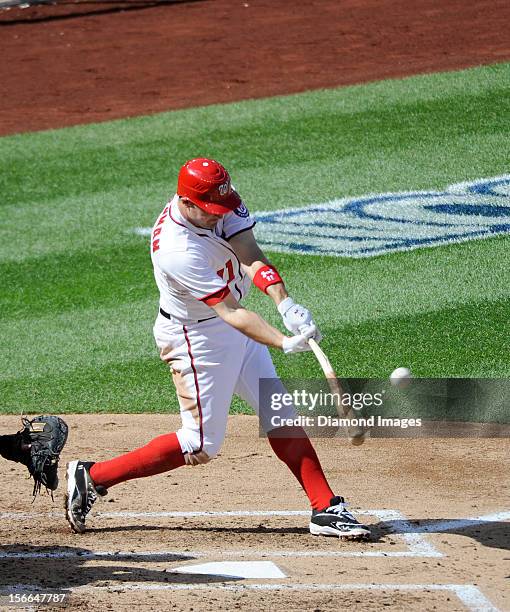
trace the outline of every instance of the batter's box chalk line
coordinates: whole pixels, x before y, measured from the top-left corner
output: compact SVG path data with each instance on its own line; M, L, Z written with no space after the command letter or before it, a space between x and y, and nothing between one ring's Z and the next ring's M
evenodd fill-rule
M368 591L372 592L383 591L401 592L444 591L454 593L466 608L472 612L500 612L482 592L477 586L469 584L326 584L312 583L290 584L283 583L219 584L203 583L179 584L125 583L120 585L110 586L93 586L87 585L66 589L75 594L88 593L94 594L100 591L113 593L123 592L174 591L216 590L240 592L245 591L342 591ZM25 584L17 584L4 586L0 585L0 591L7 590L11 593L22 592L41 592L41 586Z
M403 514L396 510L360 510L357 514L377 517L381 521L390 522L394 534L403 540L408 550L394 551L368 550L336 551L284 550L276 551L255 549L251 550L194 551L185 551L194 558L201 558L209 556L232 557L377 557L440 557L444 556L413 527ZM310 511L267 511L242 510L238 511L142 512L108 512L95 514L95 518L100 520L120 518L127 519L172 518L217 517L263 517L286 516L310 516ZM91 558L101 558L120 554L124 557L124 553L119 553L83 551L74 553L70 551L40 552L5 552L0 552L0 558L67 558L74 555ZM177 551L140 551L127 554L132 558L143 557L161 557L182 554ZM42 515L32 515L20 513L0 513L0 519L27 519ZM52 517L61 515L57 513L50 513Z
M486 523L499 522L510 519L510 511L499 512L468 519L451 519L420 526L413 525L400 511L384 509L382 510L361 510L356 513L362 515L375 516L382 521L390 523L393 533L401 538L407 546L407 550L399 551L356 550L350 551L292 550L266 551L258 549L249 550L193 551L186 551L186 555L192 559L196 558L217 557L229 558L236 557L417 557L444 557L424 536L431 533L443 533L450 530L457 530ZM100 512L94 515L95 520L132 519L213 517L262 517L285 516L310 516L310 511L296 511L276 510L270 511L238 510L236 511L184 511L162 512ZM23 559L46 558L61 559L79 557L86 559L97 559L112 557L127 559L145 558L160 559L171 557L182 556L184 552L175 550L126 552L116 551L80 551L19 552L0 551L0 558ZM62 512L39 513L9 512L0 514L0 520L25 520L45 518L62 518Z

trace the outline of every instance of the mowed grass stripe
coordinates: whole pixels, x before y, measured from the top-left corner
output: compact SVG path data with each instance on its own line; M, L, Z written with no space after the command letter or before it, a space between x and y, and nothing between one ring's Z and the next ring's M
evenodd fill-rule
M0 381L12 380L22 376L48 376L56 372L66 372L77 367L95 367L100 368L107 363L127 361L141 357L151 357L157 354L152 333L152 328L157 312L157 296L143 300L124 303L114 306L83 310L71 310L63 313L47 314L43 317L28 319L20 319L0 322L0 337L2 337L2 365Z
M28 258L55 253L70 254L76 252L107 248L115 244L122 247L135 243L132 229L139 225L141 220L147 224L152 224L156 216L162 209L169 195L174 195L174 186L169 190L168 186L163 188L151 185L139 185L136 190L122 189L113 190L80 199L71 197L43 202L33 205L13 205L2 210L3 222L0 228L0 261L11 261L20 262Z
M11 261L0 263L0 276L11 291L0 294L0 307L4 321L9 318L19 318L36 319L47 314L74 310L78 311L89 310L89 315L92 319L96 309L141 300L152 295L156 302L159 295L154 280L150 258L148 240L138 239L131 243L89 250L81 250L67 254L58 252L17 262Z
M376 148L356 147L348 156L332 158L326 162L320 159L277 167L268 177L267 168L253 168L236 174L244 193L252 194L257 201L257 210L264 211L297 207L307 204L327 202L341 197L362 196L369 194L421 190L443 190L451 184L480 178L506 174L509 168L500 152L504 140L509 138L507 134L496 133L489 135L455 135L446 141L441 139L412 143L408 146L389 151ZM260 198L260 194L268 194L265 198Z
M323 347L341 377L373 377L386 378L393 369L402 363L411 364L417 376L440 377L456 376L503 377L508 375L508 364L497 357L509 352L508 338L504 332L510 304L509 299L495 302L482 302L405 317L392 317L343 327L340 331L337 327L322 326L325 336ZM3 395L1 409L6 412L15 412L22 408L29 412L56 410L60 412L155 412L176 411L178 407L167 368L157 357L143 356L132 358L112 352L110 362L92 365L85 361L80 365L63 372L56 370L34 376L20 376L2 382ZM278 351L272 351L277 371L288 378L310 378L322 376L320 368L310 353L287 357ZM504 406L497 409L497 417L501 420L506 412ZM242 402L237 401L234 408L246 409ZM480 420L493 415L479 413ZM477 371L472 371L475 363Z
M319 91L308 95L310 103L297 115L290 117L285 113L268 117L264 125L231 126L227 120L221 129L216 128L213 133L201 126L187 132L185 143L172 140L172 123L163 134L151 129L145 142L113 147L105 140L99 140L95 149L78 147L71 156L59 147L46 150L44 167L48 178L58 175L59 181L42 184L34 174L24 174L25 180L20 182L18 172L27 170L25 158L18 158L10 176L12 189L3 205L48 195L47 188L51 187L56 196L69 194L69 178L73 176L72 191L81 196L123 186L136 186L150 174L159 182L168 176L167 154L188 157L205 142L219 151L236 156L244 154L238 165L240 169L252 167L254 161L264 167L266 156L253 159L251 151L263 154L271 151L281 164L305 161L312 157L326 159L336 156L349 155L355 148L369 145L386 150L390 150L457 134L489 134L502 129L507 132L509 126L504 113L486 114L483 109L494 107L494 100L504 101L505 84L486 92L466 92L452 96L445 95L441 99L387 105L365 111L348 112L326 108L319 112L313 101L325 93ZM399 130L399 138L387 139L388 134ZM426 129L434 117L435 132ZM303 129L309 133L306 141L302 137ZM184 111L192 116L195 111Z
M236 172L236 181L250 209L258 211L323 202L346 195L363 195L369 192L408 189L443 188L454 182L497 175L507 171L501 153L502 141L508 136L493 135L479 138L463 136L452 139L447 149L442 143L426 146L420 142L408 150L399 150L388 156L378 151L354 153L349 157L328 161L314 161L288 166L256 168ZM150 227L166 202L174 193L175 185L175 180L165 183L144 184L135 189L122 188L80 199L68 198L53 200L33 206L11 206L3 210L3 222L0 227L0 261L20 262L29 258L55 253L71 254L78 251L90 251L112 245L124 248L137 243L132 233L133 227ZM412 171L415 183L410 183L407 171ZM256 204L248 194L257 193Z
M76 145L71 152L51 143L43 144L44 137L26 138L28 147L40 148L41 159L34 163L33 154L9 158L9 147L4 148L0 139L0 153L9 163L8 172L3 173L0 185L3 206L26 204L73 196L79 199L120 188L136 188L149 180L173 183L180 162L194 156L205 148L204 153L213 154L238 171L258 167L267 167L268 160L275 159L280 166L319 160L342 159L357 151L378 151L387 153L429 143L442 142L445 147L452 137L470 135L484 136L493 134L502 136L510 131L507 118L510 106L505 83L501 82L487 91L466 91L432 100L386 104L364 111L348 111L328 107L321 109L315 102L327 93L320 91L304 95L300 113L289 115L284 112L268 114L265 124L233 125L228 121L214 127L196 122L193 111L180 111L187 116L190 128L182 135L171 120L177 115L171 114L165 129L157 129L161 119L155 118L143 142L113 145L101 135L101 127L97 125L98 135L96 147ZM78 140L80 128L72 128L67 132L69 139ZM250 194L252 200L262 194ZM243 104L264 104L252 101ZM343 90L337 90L341 98Z
M64 372L53 371L45 375L33 376L23 376L3 382L2 387L8 402L4 398L1 408L8 412L19 412L21 407L28 412L54 411L72 413L95 412L178 412L178 405L169 372L165 365L155 357L140 357L136 359L126 359L119 356L118 360L102 365L90 365L85 361L83 365Z
M348 326L368 323L377 327L387 319L413 320L448 307L448 312L465 303L492 303L509 298L510 288L500 280L506 274L505 254L510 243L509 237L391 255L367 260L350 260L327 257L304 257L273 254L272 259L279 269L285 269L288 288L302 303L313 305L314 316L322 329L330 329L331 339L325 338L326 343L343 346ZM57 308L50 295L58 295L58 288L50 285L41 296L41 312L46 301L52 305L42 317L37 309L37 286L32 296L26 295L25 317L18 317L17 302L12 303L12 318L0 322L0 335L4 341L1 380L16 379L24 372L36 377L74 370L77 364L100 368L108 363L137 358L158 357L151 330L157 310L158 298L148 261L145 268L149 271L143 286L136 286L135 293L147 295L131 301L122 290L129 292L129 282L121 283L108 294L107 285L103 286L104 303L94 303L95 295L91 287L86 297L88 305L76 304L64 310L61 303L73 297L67 291L67 282L62 278L64 293ZM400 351L394 351L376 334L370 353L381 353L378 360L353 360L354 367L364 366L364 375L385 375L398 365ZM445 336L452 352L449 373L461 366L463 375L480 375L478 355L465 348L465 341L455 332ZM280 317L270 302L257 291L252 291L245 305L258 311L276 326L282 328ZM281 360L282 373L302 367L300 359L294 357ZM431 356L430 364L422 363L422 376L434 376L439 362ZM397 325L390 336L403 346L407 342L403 329ZM487 318L481 315L477 326L494 335ZM498 360L499 341L492 351L485 347L491 359ZM400 362L415 366L415 359L410 355L403 355ZM382 366L387 355L394 355L386 371ZM417 322L415 336L419 340L423 331ZM466 327L473 325L472 320L465 320Z
M502 236L496 238L425 249L363 260L320 256L306 256L272 253L270 258L279 269L285 270L286 282L291 292L307 302L318 304L317 319L322 323L349 324L391 315L427 312L445 304L452 305L488 298L495 299L510 295L510 284L500 282L507 272L510 237ZM0 327L6 337L11 336L9 319L24 319L23 325L37 325L38 318L43 318L40 328L44 331L48 324L45 316L77 312L76 322L97 319L97 310L115 308L119 305L140 302L153 312L159 296L152 272L147 237L134 237L132 243L65 255L60 253L29 259L20 263L8 262L0 263L0 276L12 290L0 294L0 308L4 317ZM269 316L274 314L272 304L254 290L248 299L251 306ZM280 323L277 314L274 323Z
M343 346L337 345L330 338L326 343L338 371L347 376L371 376L375 370L379 376L387 376L394 368L404 364L409 365L418 377L508 377L508 365L501 360L501 356L509 353L510 345L505 328L510 306L510 298L494 301L479 300L465 305L406 316L391 317L381 320L368 321L359 325L349 326L342 329Z

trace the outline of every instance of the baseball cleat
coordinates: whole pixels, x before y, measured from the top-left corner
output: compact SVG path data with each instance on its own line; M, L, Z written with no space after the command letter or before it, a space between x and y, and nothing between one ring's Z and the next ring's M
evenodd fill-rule
M314 535L335 536L347 540L357 540L368 539L370 532L367 526L360 523L346 508L347 504L343 497L337 496L330 499L330 506L320 510L313 510L309 526L310 533Z
M86 517L96 500L98 495L106 495L106 490L99 486L97 490L89 472L94 462L85 462L77 460L67 464L67 491L65 497L65 501L66 517L72 529L75 533L84 533L86 529L85 522Z

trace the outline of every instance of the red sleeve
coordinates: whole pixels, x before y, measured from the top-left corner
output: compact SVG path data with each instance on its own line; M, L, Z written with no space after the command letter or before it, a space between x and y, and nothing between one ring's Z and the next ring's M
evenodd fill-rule
M198 300L202 302L211 307L225 300L230 293L228 285L221 289L208 295Z

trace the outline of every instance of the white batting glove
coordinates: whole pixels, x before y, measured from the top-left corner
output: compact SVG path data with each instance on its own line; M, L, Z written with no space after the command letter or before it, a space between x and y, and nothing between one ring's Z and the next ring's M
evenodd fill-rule
M307 351L311 350L308 340L313 337L317 330L316 329L314 324L312 323L304 333L300 334L290 337L285 337L282 344L282 348L285 354L294 353Z
M314 323L310 311L304 307L294 302L292 298L287 297L277 307L282 317L285 327L291 332L296 335L308 332L310 326L314 326L314 333L311 337L318 342L323 338Z
M319 330L313 321L308 325L300 327L299 333L315 340L318 344L322 341L322 336Z

